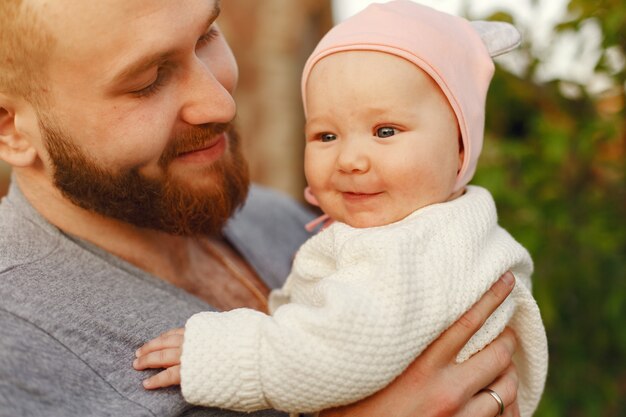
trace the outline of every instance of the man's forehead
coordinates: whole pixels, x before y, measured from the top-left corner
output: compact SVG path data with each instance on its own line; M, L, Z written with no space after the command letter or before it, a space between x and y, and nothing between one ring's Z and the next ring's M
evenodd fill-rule
M57 42L55 54L57 63L64 66L68 64L84 73L100 74L104 71L109 72L140 55L165 51L169 48L175 48L180 38L201 29L209 17L219 12L219 0L186 0L183 4L178 0L101 0L97 1L73 0L27 0L37 4L43 18L46 22Z
M183 17L187 12L198 13L205 9L206 13L215 9L219 10L220 0L188 0L182 4L179 0L103 0L95 1L73 0L26 0L45 19L54 27L65 29L64 33L70 33L74 30L81 30L85 32L107 29L109 32L126 27L133 22L149 21L152 16L157 20L164 11L168 11L171 18L170 23L176 25L176 17Z

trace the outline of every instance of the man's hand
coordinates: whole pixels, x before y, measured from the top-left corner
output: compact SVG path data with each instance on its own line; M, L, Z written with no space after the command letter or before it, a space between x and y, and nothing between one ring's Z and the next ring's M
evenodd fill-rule
M161 368L165 368L165 370L143 381L144 388L149 389L156 389L180 384L181 380L180 371L180 362L182 350L184 332L184 328L177 328L169 331L148 342L136 351L136 358L133 363L134 369L139 370Z
M488 393L480 390L490 388L500 396L505 406L504 416L519 417L519 409L516 401L518 384L518 375L511 360L517 344L514 333L508 328L488 346L463 363L458 364L454 361L458 353L471 337L482 325L489 316L505 299L514 287L514 276L508 271L491 288L465 315L449 328L420 355L397 379L384 389L365 399L353 404L321 412L320 417L374 417L383 416L406 417L452 416L459 417L491 417L499 415L500 409L495 399Z

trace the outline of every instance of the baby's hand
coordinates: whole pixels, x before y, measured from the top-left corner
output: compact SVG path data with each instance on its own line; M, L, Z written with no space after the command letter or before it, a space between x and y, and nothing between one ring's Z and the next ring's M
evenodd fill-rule
M180 373L180 362L182 350L184 330L183 328L177 328L169 331L146 343L136 351L136 358L133 363L134 369L139 370L161 368L165 368L165 370L143 381L144 388L149 389L156 389L180 384L181 380Z

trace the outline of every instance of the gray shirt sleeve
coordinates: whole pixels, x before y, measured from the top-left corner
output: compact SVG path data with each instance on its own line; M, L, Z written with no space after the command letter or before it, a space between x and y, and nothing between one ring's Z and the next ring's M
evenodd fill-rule
M151 412L121 395L99 375L77 356L48 334L34 325L5 311L0 310L0 392L0 417L32 416L154 416Z
M113 416L136 417L153 416L236 417L244 414L225 410L196 407L183 403L178 386L154 392L145 392L140 385L140 379L146 377L138 375L131 369L131 360L118 356L116 361L103 368L94 367L89 355L80 356L80 348L70 339L71 346L60 340L52 332L10 312L0 309L0 417L70 417L74 416L89 417ZM251 414L250 417L285 417L285 414L272 410L267 410ZM106 342L101 346L103 358L107 356ZM95 333L91 342L98 342ZM128 351L132 353L133 346L129 346ZM85 336L77 331L77 337Z

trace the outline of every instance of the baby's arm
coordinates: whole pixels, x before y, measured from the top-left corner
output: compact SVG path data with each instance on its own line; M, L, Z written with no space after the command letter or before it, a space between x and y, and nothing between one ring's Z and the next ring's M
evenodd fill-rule
M392 273L391 268L372 256L371 261L350 265L319 282L310 282L312 299L306 303L296 301L279 308L272 317L248 309L239 309L224 313L199 313L187 321L182 362L182 393L190 403L246 411L269 408L295 412L315 411L336 405L349 403L369 395L385 386L399 374L442 328L433 331L429 316L420 314L420 298L443 310L443 304L436 301L440 295L428 290L438 288L432 285L424 291L417 290ZM443 318L439 311L430 311L438 319ZM418 321L424 322L427 326L415 325Z
M486 385L500 393L506 406L505 415L520 415L514 412L517 375L511 357L515 348L515 337L506 332L482 352L463 364L459 364L454 360L459 350L509 292L514 283L511 274L509 280L500 279L484 297L465 316L449 329L421 355L411 365L407 370L388 387L374 395L352 405L331 410L320 415L331 417L349 416L353 417L395 413L402 416L419 415L460 415L485 416L495 414L493 399L481 391ZM175 360L166 358L172 355L160 351L179 348L182 340L183 329L174 329L143 345L137 352L140 363L138 369L164 367ZM170 379L166 371L148 379L156 381L149 388L163 387L179 383L180 379ZM441 391L446 393L442 401L432 401ZM176 369L178 374L179 366L173 366L167 369ZM451 385L460 388L450 391Z
M165 370L143 381L144 388L149 389L161 388L180 384L181 380L180 373L180 362L182 351L184 328L177 328L169 331L146 343L136 351L136 358L132 365L136 370L155 369L165 368Z

